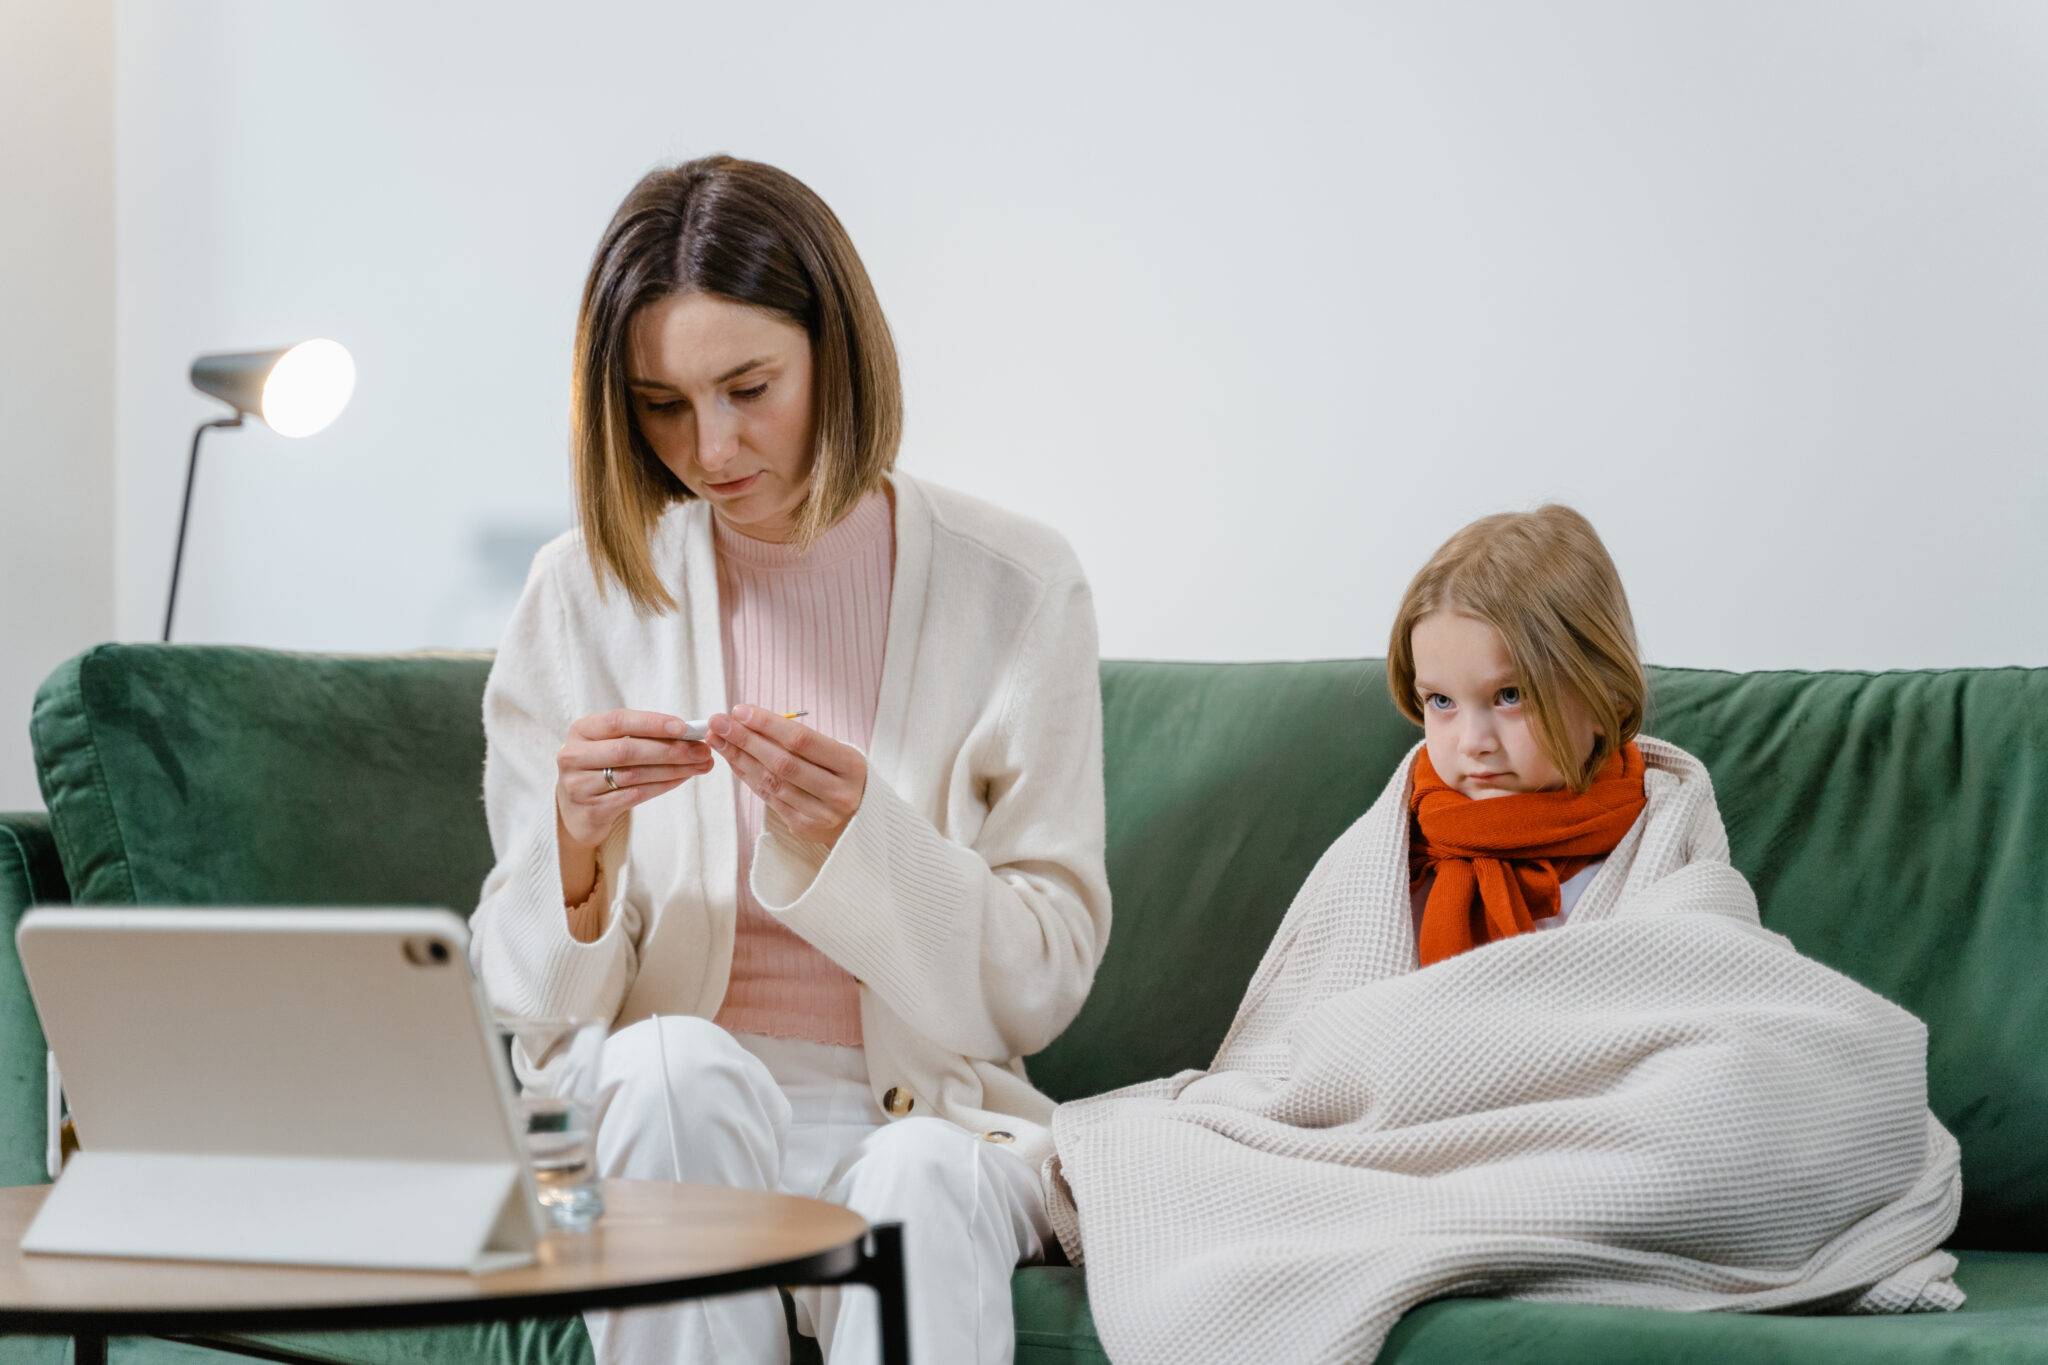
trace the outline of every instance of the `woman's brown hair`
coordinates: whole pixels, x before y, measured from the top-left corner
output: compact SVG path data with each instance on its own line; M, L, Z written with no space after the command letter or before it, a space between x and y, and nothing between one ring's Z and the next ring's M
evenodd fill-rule
M806 546L881 483L894 464L902 430L902 391L893 339L863 264L843 226L825 203L799 180L772 166L719 155L652 170L624 198L596 250L584 287L574 340L570 424L574 483L585 544L601 588L608 576L617 579L644 611L672 610L676 601L654 570L649 534L669 504L695 496L659 459L639 429L627 388L630 327L640 308L670 297L699 292L772 312L804 328L811 342L815 439L808 491L795 513L795 543Z
M1418 621L1444 610L1483 621L1497 630L1512 660L1543 751L1575 792L1583 792L1606 760L1640 733L1646 706L1647 685L1628 603L1613 561L1588 519L1569 507L1551 503L1529 513L1503 513L1482 518L1457 531L1413 578L1398 609L1388 650L1387 678L1396 706L1418 726L1425 720L1416 691L1412 633ZM1565 711L1570 697L1587 707L1598 736L1590 755L1573 751Z

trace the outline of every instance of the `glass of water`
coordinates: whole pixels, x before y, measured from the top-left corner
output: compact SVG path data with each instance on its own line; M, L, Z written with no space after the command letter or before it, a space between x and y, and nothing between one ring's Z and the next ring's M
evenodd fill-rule
M537 1186L540 1204L555 1228L573 1232L588 1231L605 1210L594 1164L594 1134L600 1054L609 1029L605 1021L594 1019L528 1019L499 1014L492 1020L519 1087L517 1106L526 1156Z

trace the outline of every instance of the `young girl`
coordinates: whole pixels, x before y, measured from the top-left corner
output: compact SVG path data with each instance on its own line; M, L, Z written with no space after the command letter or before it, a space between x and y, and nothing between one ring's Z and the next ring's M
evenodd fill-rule
M1758 1311L1808 1305L1873 1311L1956 1306L1952 1258L1936 1250L1955 1223L1960 1191L1956 1144L1925 1109L1925 1028L1903 1011L1797 952L1759 924L1754 895L1733 867L1706 769L1677 747L1640 734L1647 691L1626 600L1610 557L1582 515L1557 506L1473 522L1444 545L1409 585L1396 618L1387 669L1395 703L1424 733L1370 810L1325 853L1292 904L1211 1067L1059 1108L1046 1175L1053 1226L1072 1259L1086 1265L1091 1313L1114 1360L1370 1360L1403 1311L1435 1296L1488 1294L1651 1307Z
M1430 965L1486 942L1564 924L1587 886L1645 809L1645 759L1636 742L1645 708L1646 684L1627 601L1614 566L1590 523L1574 510L1553 504L1535 512L1484 517L1453 536L1411 582L1397 614L1388 653L1388 681L1396 706L1425 733L1412 767L1411 885L1420 965ZM1665 768L1683 780L1699 769L1672 749ZM1725 841L1710 827L1699 834L1725 862ZM1712 815L1710 793L1698 811Z

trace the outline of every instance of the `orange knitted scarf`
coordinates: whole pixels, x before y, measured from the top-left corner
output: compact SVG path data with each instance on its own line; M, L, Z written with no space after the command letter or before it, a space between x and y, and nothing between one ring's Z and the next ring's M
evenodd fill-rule
M1633 741L1608 759L1583 795L1564 789L1473 800L1442 782L1423 749L1417 753L1412 773L1411 890L1433 869L1436 875L1425 904L1418 935L1419 961L1424 967L1479 945L1530 931L1535 921L1558 913L1561 884L1589 864L1608 855L1633 825L1645 805L1644 760Z

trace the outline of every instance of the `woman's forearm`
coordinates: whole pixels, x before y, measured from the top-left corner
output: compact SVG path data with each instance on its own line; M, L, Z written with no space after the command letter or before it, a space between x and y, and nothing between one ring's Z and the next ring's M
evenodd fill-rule
M558 811L556 822L557 846L565 912L571 936L579 942L592 942L601 934L604 926L603 905L591 901L599 876L597 848L578 843L567 833Z

